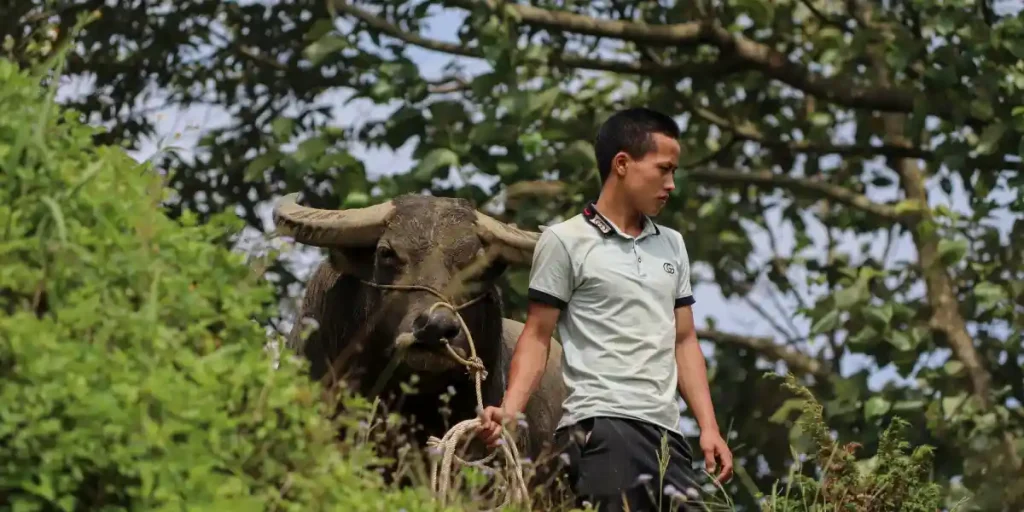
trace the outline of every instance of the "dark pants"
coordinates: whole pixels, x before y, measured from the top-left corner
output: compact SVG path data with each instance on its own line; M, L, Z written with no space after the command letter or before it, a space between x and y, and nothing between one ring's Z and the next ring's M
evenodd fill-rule
M612 417L598 417L585 420L575 425L556 430L555 443L562 453L562 460L569 465L563 468L562 473L577 498L577 506L583 506L583 502L589 502L600 512L607 512L628 510L634 512L658 510L659 497L662 511L682 511L697 510L700 488L696 471L692 469L692 455L685 439L658 426L637 420ZM659 482L659 456L663 434L668 435L668 462L663 481ZM622 503L625 497L628 508Z

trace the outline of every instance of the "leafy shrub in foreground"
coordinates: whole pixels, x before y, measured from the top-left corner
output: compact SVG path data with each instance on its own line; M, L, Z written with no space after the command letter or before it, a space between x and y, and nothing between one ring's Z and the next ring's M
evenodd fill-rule
M337 428L320 399L321 390L304 376L304 367L285 358L276 372L263 348L267 336L260 324L272 302L272 290L253 277L241 258L218 243L241 227L239 219L221 215L206 225L196 225L187 213L179 222L166 218L159 207L165 191L159 177L115 147L96 147L90 142L94 129L80 124L75 113L60 111L39 86L39 79L22 72L7 60L0 65L0 208L0 508L18 510L410 510L434 509L423 490L384 491L366 448L336 441Z
M875 512L933 512L939 510L942 502L941 489L937 484L928 481L932 462L932 452L929 446L918 447L908 454L908 443L899 439L901 432L909 425L897 416L883 434L871 467L865 467L855 456L856 442L841 446L832 437L823 416L823 408L807 388L799 384L792 375L787 375L783 386L796 394L801 402L801 414L798 422L805 435L809 436L818 451L813 456L818 474L814 479L801 474L793 474L789 487L783 496L769 496L763 502L764 512L813 512L822 511Z

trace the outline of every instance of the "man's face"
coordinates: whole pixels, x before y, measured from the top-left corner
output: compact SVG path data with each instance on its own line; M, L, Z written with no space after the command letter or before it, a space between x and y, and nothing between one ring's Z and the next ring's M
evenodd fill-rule
M625 189L634 207L645 215L652 216L657 215L665 205L670 194L675 188L674 175L680 155L680 145L676 140L660 133L652 134L653 149L636 161L623 153L625 170L624 176L620 175Z

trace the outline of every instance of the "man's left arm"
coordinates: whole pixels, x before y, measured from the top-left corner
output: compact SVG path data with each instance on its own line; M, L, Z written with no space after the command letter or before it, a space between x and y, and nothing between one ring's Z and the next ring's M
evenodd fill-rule
M720 434L711 399L706 368L706 362L697 338L691 306L687 305L675 308L676 338L676 346L675 355L678 373L678 386L681 394L694 415L697 421L702 434L707 433Z
M720 460L721 469L717 478L719 482L728 480L732 473L732 454L722 436L715 415L707 377L706 362L697 338L692 306L695 302L690 285L688 260L684 246L678 274L678 285L675 303L675 354L678 376L678 388L688 407L692 410L700 429L700 444L705 456L705 462L708 472L713 474Z

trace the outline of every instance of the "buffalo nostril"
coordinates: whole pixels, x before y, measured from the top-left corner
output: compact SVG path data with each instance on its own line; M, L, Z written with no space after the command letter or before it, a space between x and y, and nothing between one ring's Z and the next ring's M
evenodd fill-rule
M457 318L449 312L443 311L435 311L431 314L423 313L417 316L413 323L416 335L420 340L433 342L445 339L451 340L459 335L461 329Z
M458 336L460 331L460 327L455 319L451 319L451 321L445 323L442 329L441 333L444 338L451 340Z
M413 322L413 327L415 331L422 331L427 326L428 320L428 316L426 312L422 312L416 317Z

